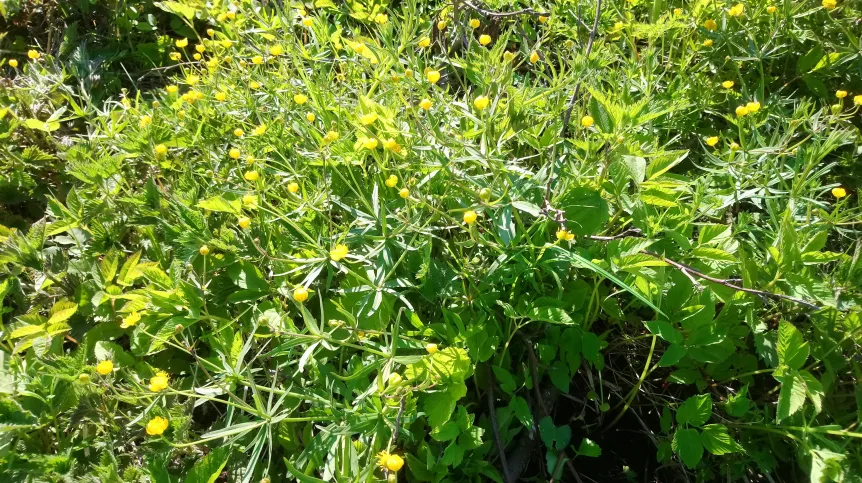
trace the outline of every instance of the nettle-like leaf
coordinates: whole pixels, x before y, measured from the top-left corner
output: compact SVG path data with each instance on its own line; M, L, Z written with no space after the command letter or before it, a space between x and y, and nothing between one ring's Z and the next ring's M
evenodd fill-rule
M676 415L677 422L682 425L701 426L710 418L712 411L712 402L710 394L703 394L705 395L692 396L682 403L678 409Z
M801 369L808 357L809 353L809 347L807 342L803 339L802 335L794 325L788 322L783 322L779 325L777 351L780 364L785 365L793 369Z
M680 428L675 432L672 443L673 451L678 455L687 468L695 468L701 460L703 455L703 446L700 433L697 429L691 428Z

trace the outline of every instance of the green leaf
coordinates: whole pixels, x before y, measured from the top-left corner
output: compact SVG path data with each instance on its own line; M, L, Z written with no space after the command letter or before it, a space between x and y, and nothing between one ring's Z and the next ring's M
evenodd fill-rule
M594 457L598 457L602 455L602 451L598 444L587 438L584 438L581 442L577 451L578 456Z
M189 5L175 1L165 1L161 2L155 2L154 5L167 12L179 15L184 17L191 22L195 19L196 9Z
M675 432L672 445L674 452L678 454L685 466L689 468L695 468L702 458L703 452L703 448L699 432L695 429L691 428L679 429Z
M213 450L203 458L197 461L187 475L184 481L186 483L214 483L221 473L228 460L231 450L230 446L219 446Z
M449 421L444 424L433 428L430 434L435 441L443 442L453 440L460 434L460 429L456 421Z
M207 210L217 212L223 212L238 215L242 214L242 201L235 195L229 195L223 196L219 195L201 201L197 203L197 207Z
M120 269L117 279L117 283L124 286L129 286L133 284L135 279L141 275L136 269L142 253L140 250L129 256Z
M459 400L466 395L467 389L466 385L462 383L453 383L448 385L447 389L425 395L422 407L428 419L428 423L433 429L441 426L449 420Z
M747 397L748 385L746 384L737 394L729 395L728 400L724 407L725 411L731 416L739 418L744 416L748 413L751 401Z
M679 344L683 342L683 335L667 321L649 321L644 323L649 331L653 334L657 335L662 339L672 344Z
M609 217L608 212L608 205L599 192L583 187L571 189L558 201L557 208L565 211L567 230L579 237L596 234L603 228Z
M38 130L46 132L51 132L56 130L60 128L60 123L55 121L51 121L47 122L36 119L27 119L23 122L26 127L31 129Z
M564 362L558 361L553 364L548 370L549 377L556 388L560 390L563 393L568 394L570 386L570 382L571 378L569 374L568 368Z
M809 355L809 345L804 340L801 334L794 325L783 320L779 326L778 337L777 351L779 359L779 363L787 366L793 369L799 369L803 366Z
M528 404L525 399L518 396L514 396L511 401L509 407L518 419L525 427L530 428L533 423L533 418Z
M50 316L47 322L47 325L51 325L63 322L69 319L77 312L78 306L79 305L67 299L58 300L51 309L49 314Z
M497 232L501 241L504 246L510 246L512 242L517 236L515 224L514 224L512 219L513 213L511 205L505 205L500 211L496 218Z
M531 319L555 324L570 325L574 325L574 322L567 312L561 308L553 307L535 307L526 315Z
M287 468L289 473L294 477L301 483L328 483L324 480L314 477L310 476L298 470L287 458L283 458L284 463Z
M791 369L783 375L775 378L780 381L781 385L776 413L776 419L780 421L789 417L796 413L804 404L806 397L806 388L805 381L799 376L797 371Z
M715 455L722 455L742 451L742 447L732 439L725 425L718 424L711 424L703 427L700 437L701 443L706 450Z
M502 390L509 394L513 394L516 388L517 388L515 380L512 374L507 370L497 366L492 366L492 369L499 385Z
M671 344L665 351L659 361L659 367L669 367L678 363L686 355L687 351L685 346L678 344Z
M711 415L712 409L712 402L710 394L703 394L690 397L684 402L680 406L677 411L676 417L678 424L687 424L693 426L701 426L708 420Z

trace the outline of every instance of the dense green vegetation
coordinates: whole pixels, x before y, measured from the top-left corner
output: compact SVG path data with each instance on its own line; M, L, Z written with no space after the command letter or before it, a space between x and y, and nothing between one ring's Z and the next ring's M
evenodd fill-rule
M285 2L250 1L74 2L0 0L0 129L3 170L0 186L2 328L0 332L0 477L1 481L200 482L685 481L862 482L862 250L859 203L862 89L862 26L858 1L573 0L540 3L518 0L431 2L380 0Z

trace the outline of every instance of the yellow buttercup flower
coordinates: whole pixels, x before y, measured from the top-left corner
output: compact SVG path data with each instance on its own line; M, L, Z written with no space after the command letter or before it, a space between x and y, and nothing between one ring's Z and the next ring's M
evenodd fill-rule
M735 110L736 115L739 117L743 117L749 114L749 111L746 106L742 105L739 105Z
M395 139L390 138L390 139L385 140L383 144L384 149L397 153L400 152L401 148Z
M556 233L556 237L558 241L570 241L574 240L574 234L567 231L567 230L563 229L559 229Z
M405 69L404 73L405 77L410 78L412 79L414 75L414 71L413 70L408 68L409 69Z
M484 46L489 44L492 40L491 36L486 34L484 34L479 37L479 43Z
M825 9L830 10L835 9L837 6L837 1L835 0L822 0L822 5Z
M704 27L708 30L712 31L716 30L717 26L716 22L712 19L709 19L704 22Z
M594 125L594 119L592 116L586 115L587 116L583 116L581 120L581 124L584 128L588 128Z
M397 186L398 181L398 177L395 175L390 175L385 181L385 185L390 188L395 188L393 187Z
M430 70L426 73L426 77L428 81L432 84L436 84L440 79L441 75L439 71L435 70Z
M476 222L478 216L476 212L472 210L467 210L463 215L463 220L466 224L471 225Z
M233 132L233 134L237 137L243 137L244 135L244 131L240 128L236 128Z
M365 114L360 117L360 122L364 125L368 125L372 124L378 120L379 116L375 113L367 113L369 114Z
M261 124L253 129L252 134L255 136L260 136L266 133L267 127L265 124Z
M154 150L157 156L162 156L166 154L168 150L168 148L163 144L159 144L155 146Z
M717 145L720 139L716 136L712 136L708 138L707 137L706 143L708 146L713 147Z
M439 22L438 20L437 26L438 30L442 30L441 31L445 29L447 25L446 21L440 20Z
M215 97L216 100L221 102L226 100L227 94L224 92L217 92L214 97Z
M253 182L258 180L260 176L258 172L254 170L253 170L245 172L244 174L244 178L249 181Z
M202 245L199 250L200 255L205 256L207 256L210 252L210 250L207 245Z
M428 37L422 37L418 42L418 46L421 48L426 48L430 46L431 44L431 39Z
M255 161L255 159L253 155L249 154L250 155L247 155L245 160L246 164L250 165L254 163Z
M534 64L538 62L540 60L540 56L537 51L532 51L529 58L530 63Z
M293 293L293 298L296 302L303 303L309 298L309 294L306 288L302 286L298 286Z
M676 8L673 10L673 14L676 16L678 16L682 14L682 9L680 8Z
M188 75L185 80L188 85L193 87L199 83L200 81L200 77L196 75Z
M387 462L390 456L390 455L387 451L383 450L378 453L376 457L377 459L377 466L381 468L382 469L387 469Z
M162 434L166 431L169 426L168 420L162 417L158 416L152 419L147 423L146 428L146 433L151 436L157 436Z
M301 105L305 104L308 100L307 96L303 94L297 94L295 95L294 95L293 99L295 103Z
M189 45L188 44L188 40L187 38L183 38L175 41L175 44L177 48L184 48Z
M733 87L735 85L734 81L728 80L727 80L721 83L721 85L726 89L729 89Z
M96 371L100 374L104 376L112 373L114 366L113 362L110 360L103 360L98 363L96 367Z
M360 143L361 143L362 147L368 150L373 150L377 148L379 141L375 138L369 138L365 137L359 139Z
M258 83L259 82L253 81L249 83L249 87L252 89L258 89L262 86Z
M206 32L209 37L213 37L215 34L215 30L211 28L210 28L206 30Z
M259 56L256 56L252 57L252 63L258 65L263 63L263 57L258 55Z
M347 246L342 244L337 244L334 249L330 251L330 258L334 261L340 261L348 255L349 250Z
M475 99L473 103L475 107L479 110L483 110L488 107L488 106L490 102L489 98L485 96L480 96Z
M862 95L857 95L853 97L854 105L862 105Z
M509 51L505 51L503 54L503 58L506 63L510 62L514 59L515 55L513 52Z
M228 48L232 47L233 43L234 42L228 39L223 39L225 40L222 40L218 43L224 48Z
M728 9L728 15L732 16L733 17L739 17L743 15L744 11L744 5L740 3L739 3Z
M238 159L241 155L241 151L237 148L231 148L229 152L229 157L233 159Z
M474 29L479 27L481 24L481 23L478 19L474 18L472 19L471 19L469 23L470 27L474 28Z
M431 109L433 105L432 101L430 99L424 98L426 99L422 99L419 103L419 107L420 107L426 111Z
M199 44L195 46L195 50L199 53L204 53L206 49L204 45L200 44Z
M34 60L38 60L41 56L41 55L38 51L34 50L29 50L27 54L29 59Z
M393 472L397 472L403 467L404 461L400 456L396 455L389 455L386 461L386 468Z
M168 388L169 384L169 379L167 373L163 372L159 372L157 375L151 378L149 386L150 391L155 392L159 392L164 390Z
M324 140L328 143L330 143L336 141L340 136L338 132L336 131L328 131L326 135L324 136Z
M194 53L193 56L194 60L201 60L202 57L200 53Z
M148 115L147 115L140 117L139 124L140 128L144 128L148 126L152 123L152 117Z
M274 56L278 56L283 54L284 50L282 46L280 45L274 45L269 48L269 53Z
M170 85L166 86L166 92L173 94L174 93L178 92L178 86L176 85Z
M399 192L399 196L404 199L410 198L409 197L410 193L408 189L406 188L402 188Z
M777 11L777 7L773 5L771 5L766 8L767 13L772 14L776 12Z
M302 21L302 25L306 27L311 27L313 24L313 19L311 18L304 18Z
M8 65L13 68L17 68L19 64L17 60L15 59L11 59L8 61Z
M128 328L136 325L139 320L140 322L141 316L137 311L133 311L127 316L123 318L120 327L123 328Z
M538 21L542 24L546 23L549 19L549 17L547 16L539 16L538 19Z
M236 16L236 12L234 11L227 11L226 14L227 19L234 19Z
M240 217L238 221L239 226L244 229L248 228L250 226L251 222L250 218L246 217Z
M292 183L289 183L287 188L289 192L293 194L297 193L299 189L299 185L295 182L290 182Z
M737 151L739 148L740 147L738 143L732 141L729 147L731 151Z
M836 187L831 190L832 195L837 199L840 199L846 196L847 194L845 189L841 187Z
M316 119L316 117L314 113L309 112L305 116L308 122L313 123Z
M711 39L705 39L702 45L705 47L709 47L713 45L713 40Z
M378 13L375 17L374 19L375 23L376 23L380 25L384 25L389 22L388 21L388 15L382 13Z
M179 61L181 58L181 54L178 52L171 52L169 55L170 59L174 61Z
M432 355L435 354L438 350L438 345L433 343L430 343L426 345L426 352Z
M836 95L837 98L842 99L848 96L848 92L844 90L838 90L835 95Z
M751 101L753 102L748 102L746 105L746 109L751 113L755 113L759 111L761 106L760 102L755 101Z

